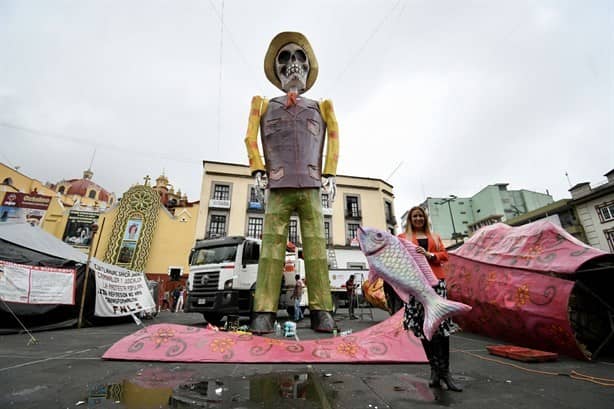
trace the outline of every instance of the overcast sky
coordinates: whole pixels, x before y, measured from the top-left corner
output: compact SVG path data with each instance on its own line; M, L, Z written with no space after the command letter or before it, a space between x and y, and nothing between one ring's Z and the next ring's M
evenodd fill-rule
M280 92L267 81L262 68L264 55L272 37L280 31L301 31L309 38L320 64L319 78L306 97L333 100L339 124L341 149L338 174L384 179L394 186L397 215L429 196L471 196L489 184L507 182L510 189L526 189L551 193L555 200L569 197L567 171L571 183L604 181L603 174L614 168L614 4L611 0L477 1L315 1L305 2L214 0L186 1L0 0L0 160L43 182L80 177L93 159L94 181L119 195L148 174L154 178L163 173L192 200L199 200L203 160L248 164L243 140L252 95L277 96Z

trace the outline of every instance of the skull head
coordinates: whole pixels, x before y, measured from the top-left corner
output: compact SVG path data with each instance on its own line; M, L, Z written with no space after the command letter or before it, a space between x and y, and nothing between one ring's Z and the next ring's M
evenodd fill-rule
M295 43L288 43L278 51L275 61L275 70L278 77L281 82L282 89L287 92L294 90L301 94L305 89L310 67L309 60L304 48Z

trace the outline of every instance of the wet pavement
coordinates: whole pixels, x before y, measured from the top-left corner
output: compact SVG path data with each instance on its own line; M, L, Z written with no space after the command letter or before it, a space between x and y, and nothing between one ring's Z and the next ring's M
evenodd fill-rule
M245 364L171 363L121 361L107 361L99 358L114 342L138 329L135 324L120 324L114 326L59 330L33 333L39 344L31 344L26 334L0 335L0 408L289 408L430 408L435 407L470 408L586 408L597 409L614 407L614 359L606 357L594 362L586 362L560 356L557 362L537 363L523 363L489 355L485 346L503 343L465 332L452 336L451 367L455 377L465 388L465 392L457 393L427 387L429 369L427 364L380 364L362 365L340 364ZM360 320L348 320L343 310L337 317L342 330L356 332L388 317L385 312L373 309L373 318L365 313ZM144 321L145 325L167 322L198 326L205 325L200 315L162 312L156 319ZM298 324L297 334L300 339L326 338L332 335L313 333L307 319Z

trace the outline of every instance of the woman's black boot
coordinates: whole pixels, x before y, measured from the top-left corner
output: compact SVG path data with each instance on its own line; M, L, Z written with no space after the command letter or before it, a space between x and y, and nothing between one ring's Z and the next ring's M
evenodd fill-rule
M436 350L437 350L439 357L438 359L440 364L439 376L446 385L449 391L462 392L463 388L459 385L454 382L450 374L449 369L449 361L450 354L449 341L449 337L438 337Z
M429 387L433 388L436 387L441 387L438 367L434 352L434 346L432 342L425 339L421 339L422 344L430 366L431 370L430 374Z

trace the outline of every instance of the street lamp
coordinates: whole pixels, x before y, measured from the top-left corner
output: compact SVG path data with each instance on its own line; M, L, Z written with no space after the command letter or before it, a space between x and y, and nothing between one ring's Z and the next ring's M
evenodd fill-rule
M457 199L457 196L451 194L449 198L443 199L439 202L435 202L436 205L442 205L447 203L448 205L451 221L453 230L452 239L454 239L456 244L457 242L458 244L458 233L456 232L454 219L453 216L450 203Z

